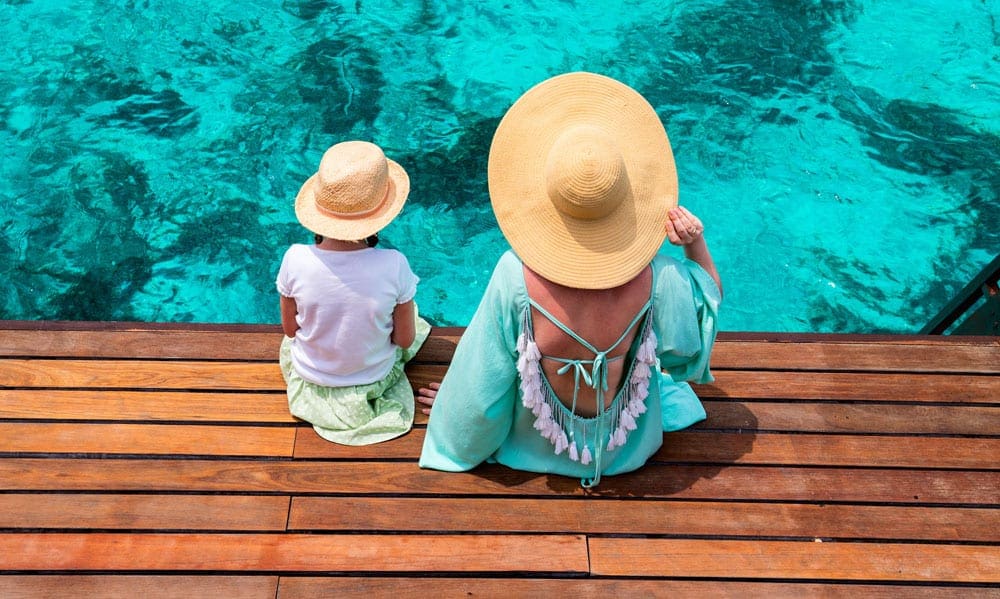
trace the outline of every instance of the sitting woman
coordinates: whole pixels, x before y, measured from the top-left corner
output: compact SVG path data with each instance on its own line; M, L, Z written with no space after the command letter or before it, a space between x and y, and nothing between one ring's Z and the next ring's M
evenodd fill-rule
M653 108L634 89L612 79L589 73L572 73L546 80L525 93L510 109L497 128L490 151L488 169L489 193L498 224L513 249L500 258L477 310L459 344L442 384L419 390L417 401L432 407L420 462L422 467L448 471L467 471L484 462L496 462L518 470L579 477L584 487L597 486L602 476L637 470L662 445L664 431L682 429L706 417L704 409L686 381L710 382L709 359L715 336L721 284L707 246L701 221L677 203L677 177L668 137ZM684 261L657 254L667 237L685 250Z

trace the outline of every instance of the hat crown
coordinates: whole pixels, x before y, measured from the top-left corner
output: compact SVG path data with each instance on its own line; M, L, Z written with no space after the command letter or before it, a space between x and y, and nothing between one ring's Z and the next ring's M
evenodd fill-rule
M587 125L578 125L569 128L558 137L549 152L546 164L545 176L548 196L558 211L573 218L585 220L595 220L605 217L617 208L630 193L630 186L624 159L612 136L600 128Z
M376 144L360 141L349 141L336 144L324 153L319 166L314 198L317 207L320 211L336 217L348 218L365 216L377 210L389 196L390 186L387 160L382 150Z

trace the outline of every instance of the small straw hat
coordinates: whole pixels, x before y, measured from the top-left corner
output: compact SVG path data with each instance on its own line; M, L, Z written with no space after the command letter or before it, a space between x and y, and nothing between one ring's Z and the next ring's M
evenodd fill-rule
M553 77L531 88L515 102L502 119L493 138L488 161L488 187L497 222L514 251L527 266L546 279L572 288L607 289L629 282L648 265L666 238L667 211L678 204L678 186L675 164L667 134L654 109L637 91L613 79L592 73L578 72Z
M302 185L295 202L295 213L300 223L309 230L325 237L348 241L364 239L382 229L394 219L402 209L409 192L409 177L398 163L388 159L377 145L362 141L348 141L333 145L324 153L317 172Z

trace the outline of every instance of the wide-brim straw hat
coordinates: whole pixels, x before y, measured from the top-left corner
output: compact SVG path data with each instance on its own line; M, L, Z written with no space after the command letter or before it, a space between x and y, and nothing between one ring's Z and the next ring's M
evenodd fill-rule
M678 204L678 184L674 160L667 134L654 109L639 93L619 81L594 73L576 72L553 77L529 89L511 107L498 125L490 150L488 165L489 194L498 224L514 251L529 268L550 281L573 288L606 289L622 285L637 276L650 262L665 241L668 210Z
M296 217L305 228L322 236L340 240L362 240L376 233L390 223L401 211L409 192L409 176L399 164L386 158L381 148L374 144L362 141L349 141L336 144L327 149L321 160L318 171L303 184L296 198L295 207Z

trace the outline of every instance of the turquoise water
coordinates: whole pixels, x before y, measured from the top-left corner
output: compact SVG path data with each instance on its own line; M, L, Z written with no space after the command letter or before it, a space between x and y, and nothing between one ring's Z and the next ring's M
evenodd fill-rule
M590 70L620 79L645 94L666 124L678 164L682 202L702 218L726 287L723 330L850 332L915 332L1000 249L1000 0L884 0L464 1L278 0L192 2L9 0L0 9L0 228L0 272L8 282L0 294L0 318L277 323L278 303L273 281L286 245L310 238L294 221L292 198L327 146L343 139L372 139L409 171L413 188L404 214L384 232L383 242L404 251L422 280L417 299L423 314L437 324L467 324L497 257L507 248L490 212L485 179L487 151L493 130L506 108L528 87L561 71Z

